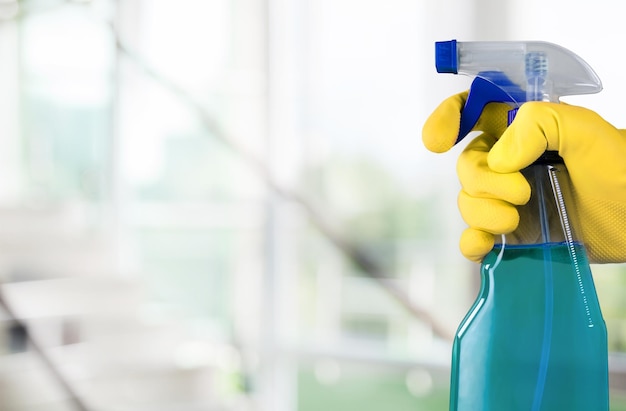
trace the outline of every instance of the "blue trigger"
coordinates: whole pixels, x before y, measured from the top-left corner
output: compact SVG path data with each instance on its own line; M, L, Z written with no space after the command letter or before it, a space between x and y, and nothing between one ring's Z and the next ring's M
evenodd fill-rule
M510 80L504 73L496 71L482 72L474 80L471 85L466 103L461 115L461 122L458 137L456 143L459 142L470 133L476 124L486 105L493 102L510 103L519 105L526 101L526 92Z

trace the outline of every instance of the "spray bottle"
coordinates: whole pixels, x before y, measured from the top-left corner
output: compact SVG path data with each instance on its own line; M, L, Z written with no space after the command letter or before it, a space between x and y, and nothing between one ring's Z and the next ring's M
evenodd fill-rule
M519 207L520 222L517 230L501 239L481 263L481 288L476 300L458 328L453 345L450 411L545 411L608 410L608 367L607 336L584 245L576 235L578 222L573 209L568 207L571 194L567 170L557 152L546 152L541 158L522 172L531 185L531 199L525 206ZM602 89L600 80L588 64L572 52L554 44L543 42L458 42L454 40L436 43L437 72L469 75L475 77L462 113L458 143L471 131L486 105L493 102L509 103L509 123L513 120L516 110L527 101L558 101L561 96L595 93Z

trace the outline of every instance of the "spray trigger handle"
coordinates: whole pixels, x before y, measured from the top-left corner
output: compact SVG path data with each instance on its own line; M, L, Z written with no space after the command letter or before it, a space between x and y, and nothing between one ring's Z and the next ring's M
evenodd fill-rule
M526 92L510 80L504 73L497 71L481 72L472 82L466 102L461 114L461 120L457 140L455 144L459 142L470 133L478 121L483 111L487 104L495 102L504 103L509 103L514 106L518 106L526 100Z

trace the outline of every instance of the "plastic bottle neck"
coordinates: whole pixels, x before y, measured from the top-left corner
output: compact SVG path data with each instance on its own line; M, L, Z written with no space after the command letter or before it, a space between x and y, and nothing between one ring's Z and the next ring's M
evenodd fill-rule
M532 165L547 165L551 164L555 165L558 164L564 164L564 161L557 151L545 151Z
M517 229L511 233L506 235L506 243L510 245L534 245L551 243L578 242L576 235L578 222L575 215L570 215L566 209L566 204L571 203L571 187L566 167L557 152L547 152L533 164L523 170L522 173L529 183L531 188L531 198L525 205L517 207L520 219Z

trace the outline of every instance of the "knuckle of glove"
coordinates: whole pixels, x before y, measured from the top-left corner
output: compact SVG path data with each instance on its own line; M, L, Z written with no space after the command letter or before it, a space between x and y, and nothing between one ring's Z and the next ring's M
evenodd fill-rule
M474 197L463 191L461 191L458 198L458 206L463 220L472 228L478 229L493 234L504 234L512 232L516 228L519 223L519 213L513 204L498 199Z
M478 144L482 141L477 141L479 137L465 150L461 154L457 162L457 172L459 179L464 191L472 197L478 197L500 199L507 202L518 205L526 204L530 196L530 186L521 173L497 173L490 169L487 163L488 150L489 146Z
M475 262L480 262L483 258L493 247L495 242L493 234L484 231L471 228L467 228L461 235L459 246L462 254L468 259Z
M484 176L490 172L487 162L488 153L495 139L485 134L483 134L476 138L462 151L457 160L456 170L461 184L469 193L476 194L481 191L478 187L483 184L478 183L484 180Z

